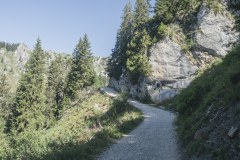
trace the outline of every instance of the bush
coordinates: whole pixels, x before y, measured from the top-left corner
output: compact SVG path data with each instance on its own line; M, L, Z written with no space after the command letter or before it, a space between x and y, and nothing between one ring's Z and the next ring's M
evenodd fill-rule
M28 159L41 160L50 159L48 160L87 159L94 159L96 155L100 153L104 148L113 143L113 139L121 138L123 134L128 132L142 120L142 115L140 111L134 108L127 103L127 95L122 95L115 100L95 92L91 92L80 101L74 103L74 106L70 107L64 107L63 112L53 126L47 129L37 130L29 127L22 132L16 132L13 130L9 136L3 132L5 125L5 121L0 121L1 132L0 133L0 140L1 144L0 149L0 159L16 159L23 160ZM65 103L68 105L72 105L70 101Z

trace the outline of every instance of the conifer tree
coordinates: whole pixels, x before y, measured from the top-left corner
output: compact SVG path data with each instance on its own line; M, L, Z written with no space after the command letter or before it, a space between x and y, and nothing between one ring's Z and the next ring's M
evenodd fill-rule
M134 22L134 26L135 28L140 27L146 23L149 19L149 6L150 8L149 1L147 0L137 0L135 6Z
M94 79L93 61L93 57L91 52L91 48L87 35L85 34L83 38L80 38L79 42L76 47L73 54L73 57L71 69L68 76L68 81L66 90L68 98L75 99L76 97L76 95L77 91L89 86L93 85L94 81L95 77Z
M48 76L48 80L46 94L48 98L47 99L47 105L51 107L53 114L54 112L55 117L57 117L61 111L62 107L62 101L64 97L64 91L66 84L66 78L68 71L68 60L67 58L60 55L57 55L56 59L52 61L50 66L49 67Z
M148 34L145 28L142 32L138 31L135 31L135 33L128 46L128 50L127 53L128 57L126 66L131 75L133 84L134 83L137 83L138 78L142 76L148 76L151 72L151 67L148 61L148 55L147 57L148 52L148 49L151 44L150 36Z
M155 11L155 18L156 18L162 22L167 23L168 23L173 20L174 16L173 14L174 12L174 6L176 6L172 3L176 3L174 1L164 0L157 0L155 6L154 13Z
M149 63L147 53L148 55L148 49L151 44L151 40L144 25L148 22L149 18L149 2L146 0L137 0L136 3L135 9L134 24L134 31L129 44L128 43L127 54L126 67L130 74L132 78L132 83L137 83L139 77L143 76L148 76L151 71L151 68Z
M40 39L37 39L37 42L31 55L25 67L25 73L21 76L19 87L17 88L15 104L15 112L14 116L15 116L17 131L21 131L26 128L39 129L48 126L48 121L50 116L46 106L44 105L45 99L44 93L45 85L44 86L45 79L44 75L46 71L45 68L45 55L43 49L42 51L41 43Z
M4 75L1 75L0 80L0 117L6 120L6 118L8 118L10 110L9 111L10 95L9 89L10 90L9 82L8 82L6 74L2 74Z
M127 56L126 54L127 48L127 46L131 38L132 30L133 26L132 22L133 18L133 15L131 9L131 4L129 3L125 6L120 29L118 30L115 47L112 51L112 54L110 60L109 58L108 67L109 76L112 77L112 76L117 79L119 79L119 78L122 73L122 69L123 67L125 68Z

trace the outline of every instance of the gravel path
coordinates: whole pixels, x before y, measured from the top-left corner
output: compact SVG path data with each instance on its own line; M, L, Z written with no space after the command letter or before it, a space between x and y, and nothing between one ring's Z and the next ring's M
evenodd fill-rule
M173 124L175 117L174 113L155 108L145 104L136 101L129 98L128 102L132 105L140 109L144 114L145 119L139 126L127 135L122 138L123 139L118 140L116 144L114 144L101 155L99 156L98 160L178 160L182 159L181 154L180 148L177 142L177 138L174 125ZM103 88L102 91L106 93L110 92L113 96L117 93L110 88Z

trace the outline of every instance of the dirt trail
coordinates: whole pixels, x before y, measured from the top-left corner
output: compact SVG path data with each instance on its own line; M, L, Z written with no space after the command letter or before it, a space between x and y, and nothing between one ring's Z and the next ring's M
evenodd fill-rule
M181 153L180 148L178 144L177 139L175 128L173 124L175 119L175 114L161 109L155 108L150 106L131 99L127 101L132 105L141 110L144 114L144 121L135 129L123 138L119 140L109 148L101 155L99 156L98 160L181 160ZM116 96L117 92L110 88L102 88L102 91L111 96Z

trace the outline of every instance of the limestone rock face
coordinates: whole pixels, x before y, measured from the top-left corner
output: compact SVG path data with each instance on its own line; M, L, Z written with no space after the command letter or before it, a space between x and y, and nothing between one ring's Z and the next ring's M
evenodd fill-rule
M101 57L97 56L99 57L94 57L94 58L93 62L94 60L93 66L94 70L98 76L103 76L107 77L107 70L106 72L108 58L104 57Z
M30 55L29 55L31 51L25 44L20 44L17 48L14 53L14 57L16 58L17 66L18 67L20 71L24 71L24 67L29 58Z
M232 48L233 44L237 42L239 34L235 29L236 28L235 21L233 17L234 12L229 12L226 8L228 1L223 1L223 7L221 13L215 14L214 11L203 4L200 8L196 18L197 20L195 24L192 24L192 28L195 28L193 37L194 45L189 53L184 52L180 44L168 37L166 37L152 46L149 51L149 62L152 67L152 72L151 76L143 78L137 85L132 85L129 79L126 75L122 75L119 81L113 80L111 77L110 85L118 90L118 91L130 93L134 97L142 98L148 96L155 102L159 102L174 97L182 89L187 87L196 76L199 70L204 68L214 60L225 56ZM240 2L237 0L236 4Z
M198 67L192 64L191 63L189 59L187 58L185 53L183 53L181 47L176 43L168 38L164 39L166 40L161 41L153 46L150 51L150 55L149 60L152 67L152 74L149 78L152 80L160 80L171 81L172 87L175 88L185 88L190 82L191 78L195 73L198 69ZM181 80L186 79L183 81Z
M225 56L232 46L232 44L236 42L238 38L238 34L234 29L235 25L235 21L233 17L229 11L225 10L224 9L223 13L215 14L214 11L203 5L204 6L201 6L200 10L197 16L197 24L198 28L196 30L196 34L194 39L198 46L200 48L204 51L206 51L216 56Z
M142 98L149 95L153 101L157 102L174 97L178 92L179 89L184 88L191 82L198 68L196 65L191 64L190 60L186 56L186 54L182 52L180 45L179 45L170 39L167 38L155 44L150 50L150 54L149 61L152 67L152 75L144 79L140 84L136 85L132 85L127 77L122 75L119 81L114 80L116 79L111 78L110 85L118 90L118 91L130 93L133 97L137 97Z

